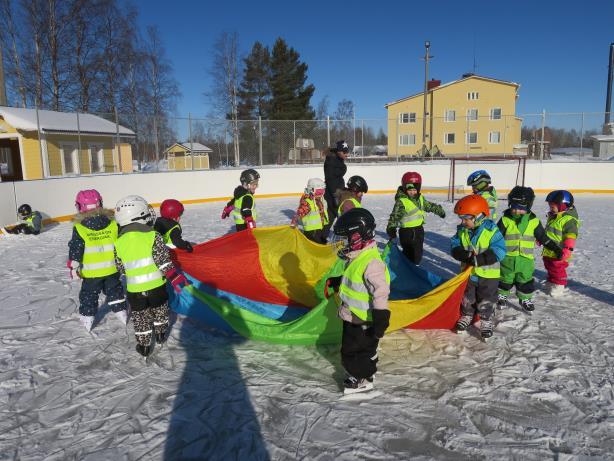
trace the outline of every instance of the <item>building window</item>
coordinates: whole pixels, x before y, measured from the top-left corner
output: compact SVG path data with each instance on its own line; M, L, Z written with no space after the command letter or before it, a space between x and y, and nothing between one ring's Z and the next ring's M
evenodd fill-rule
M470 132L468 133L467 134L467 144L477 144L478 140L478 136L477 132Z
M12 158L12 153L10 147L0 147L0 174L4 176L11 176L15 174L15 171Z
M78 151L76 145L72 144L62 144L61 146L63 169L63 174L68 175L79 174L78 165Z
M477 92L468 92L467 95L467 99L470 100L478 100L479 98L479 93Z
M416 141L416 135L414 134L404 134L399 136L399 145L402 146L415 145Z
M489 133L489 143L492 144L499 144L500 142L500 132L498 131L493 131Z
M444 121L447 122L454 122L456 119L455 112L457 111L453 110L446 110L444 114Z
M500 120L501 118L501 108L492 108L490 112L490 119L493 120Z
M477 121L478 119L478 109L468 109L467 112L467 120L472 121Z
M400 113L399 116L399 123L404 124L411 123L415 123L416 121L416 113Z
M104 153L102 145L91 144L89 145L91 166L91 173L97 173L104 172Z
M444 138L444 144L455 144L455 133L445 133Z

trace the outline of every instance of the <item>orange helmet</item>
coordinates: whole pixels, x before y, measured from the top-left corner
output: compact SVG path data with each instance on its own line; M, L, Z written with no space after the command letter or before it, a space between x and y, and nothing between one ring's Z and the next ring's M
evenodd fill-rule
M458 215L471 215L477 218L490 216L488 203L482 196L475 194L464 197L457 202L454 209L454 213Z

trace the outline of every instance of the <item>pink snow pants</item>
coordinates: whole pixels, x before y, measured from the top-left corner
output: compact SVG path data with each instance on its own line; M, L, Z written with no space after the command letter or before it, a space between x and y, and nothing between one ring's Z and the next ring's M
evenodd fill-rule
M545 268L548 274L548 281L554 284L566 286L567 284L567 269L569 265L569 261L561 260L543 256L543 260Z

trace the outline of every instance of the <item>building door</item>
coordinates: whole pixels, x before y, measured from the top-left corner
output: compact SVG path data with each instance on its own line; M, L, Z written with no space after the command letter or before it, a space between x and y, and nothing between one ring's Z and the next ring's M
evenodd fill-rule
M23 175L19 147L19 143L17 139L0 139L0 174L2 181L19 181L23 180Z

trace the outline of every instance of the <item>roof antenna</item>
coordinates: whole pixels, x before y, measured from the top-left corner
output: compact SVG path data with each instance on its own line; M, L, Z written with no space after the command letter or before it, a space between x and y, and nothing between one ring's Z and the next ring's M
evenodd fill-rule
M476 50L476 36L474 31L473 52L473 74L476 74L478 66L477 67Z

